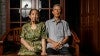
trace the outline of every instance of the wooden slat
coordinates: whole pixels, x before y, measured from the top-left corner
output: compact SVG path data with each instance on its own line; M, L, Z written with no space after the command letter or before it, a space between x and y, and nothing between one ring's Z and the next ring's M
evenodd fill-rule
M79 45L80 41L77 35L74 31L71 31L72 33L73 40L72 45L75 49L75 53L74 54L75 56L79 56L80 55L79 52Z
M15 29L11 29L2 36L0 40L0 55L4 54L3 53L3 49L4 49L3 43L6 41L12 41L16 43L20 41L20 39L19 35L21 31L21 28L13 28Z

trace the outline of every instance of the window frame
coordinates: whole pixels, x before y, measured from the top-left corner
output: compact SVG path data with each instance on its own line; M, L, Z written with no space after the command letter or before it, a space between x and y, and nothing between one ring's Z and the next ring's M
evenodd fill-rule
M20 24L19 26L21 27L23 23L23 24L27 22L23 22L21 18L21 14L20 14L20 21L19 22L12 22L10 21L10 11L11 9L19 9L21 11L22 8L21 8L22 5L21 5L22 2L21 2L21 0L20 0L20 8L10 8L10 0L6 0L6 31L9 31L11 29L10 26L11 26L11 23L19 23ZM62 14L61 14L61 19L64 19L65 20L65 0L60 0L60 4L62 6ZM39 8L39 10L42 9L42 10L49 10L49 19L50 19L50 16L51 16L50 13L51 12L52 8L50 8L50 6L51 4L50 4L50 0L49 0L49 8ZM20 13L21 13L21 12Z

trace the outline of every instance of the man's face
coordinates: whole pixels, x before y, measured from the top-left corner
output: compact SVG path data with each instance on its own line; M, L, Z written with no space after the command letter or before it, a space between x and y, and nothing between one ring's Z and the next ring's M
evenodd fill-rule
M53 6L53 11L52 12L54 16L54 17L59 18L61 13L61 9L60 6L55 6L54 8Z

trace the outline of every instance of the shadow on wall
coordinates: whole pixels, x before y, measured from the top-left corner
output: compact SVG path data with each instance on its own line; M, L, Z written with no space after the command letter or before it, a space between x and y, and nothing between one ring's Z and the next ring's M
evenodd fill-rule
M79 37L80 22L80 0L75 1L77 0L66 0L66 13L67 17L66 15L66 20L69 24L70 28L76 32Z

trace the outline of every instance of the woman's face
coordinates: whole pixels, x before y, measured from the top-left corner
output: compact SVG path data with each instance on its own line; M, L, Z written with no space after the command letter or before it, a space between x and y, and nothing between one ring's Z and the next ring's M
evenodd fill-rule
M31 18L31 22L36 21L38 21L39 16L38 11L34 10L32 10L30 15L29 16L30 20Z

